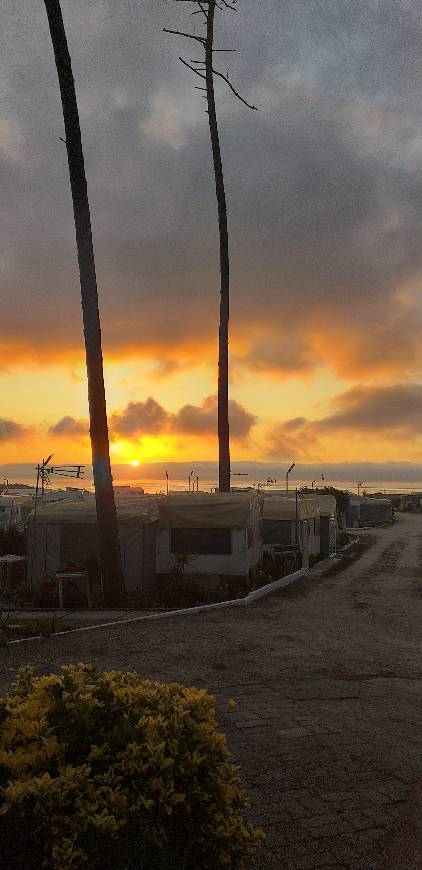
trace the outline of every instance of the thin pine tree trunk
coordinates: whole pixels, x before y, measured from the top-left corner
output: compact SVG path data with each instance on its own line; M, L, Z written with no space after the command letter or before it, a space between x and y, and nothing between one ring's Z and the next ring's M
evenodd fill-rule
M104 598L107 606L120 606L124 597L123 577L121 567L117 521L111 473L101 339L101 334L96 275L88 196L78 110L70 57L59 0L45 0L45 4L55 57L61 95L73 206L79 267L87 370L92 457Z
M218 390L218 431L219 453L219 492L230 492L230 453L229 430L228 389L229 365L228 355L229 329L229 298L230 282L227 208L215 101L213 69L213 56L215 0L209 0L207 19L206 64L206 86L209 124L212 148L218 213L220 248L220 310L219 333Z

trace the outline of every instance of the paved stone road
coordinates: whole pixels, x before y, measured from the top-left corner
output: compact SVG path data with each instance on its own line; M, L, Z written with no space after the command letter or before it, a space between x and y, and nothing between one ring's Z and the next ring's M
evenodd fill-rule
M379 869L384 845L397 825L412 784L422 776L422 585L421 572L422 516L401 515L393 526L375 531L375 544L342 573L325 577L318 571L250 607L99 630L22 644L0 651L0 690L5 690L19 665L30 662L39 670L51 670L68 661L93 661L103 668L131 668L153 678L172 679L207 687L217 695L220 720L252 800L251 816L268 832L260 863L261 868L308 870L330 868ZM225 703L231 696L238 700L237 711L229 714Z

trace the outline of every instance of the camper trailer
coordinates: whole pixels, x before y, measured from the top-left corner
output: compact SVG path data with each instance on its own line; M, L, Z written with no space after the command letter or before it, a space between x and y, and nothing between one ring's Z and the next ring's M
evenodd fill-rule
M242 494L224 493L193 493L162 498L159 504L159 531L157 539L157 574L162 577L171 573L172 567L180 556L186 556L185 574L193 575L210 584L224 582L232 588L246 588L251 571L262 559L262 515L263 497L254 491L246 491Z
M300 496L301 498L314 500L318 503L320 514L320 553L322 558L327 558L336 553L338 532L337 509L336 499L334 495L327 493L320 493L317 491L312 494L307 493Z
M52 503L39 508L36 515L32 513L28 519L27 540L27 580L36 591L44 579L67 570L72 566L79 570L84 570L88 564L99 560L99 549L95 500L92 495L75 501ZM149 593L155 589L155 556L157 521L158 514L156 501L147 497L130 495L116 497L116 505L123 572L126 591L140 590Z
M393 508L391 500L380 498L368 497L350 496L349 507L347 514L347 523L349 528L355 528L381 524L391 522L393 518Z
M265 499L264 503L263 524L264 532L263 536L264 546L264 551L268 553L276 553L285 550L297 551L298 561L304 568L309 566L310 557L320 555L320 510L316 499L308 499L272 496Z

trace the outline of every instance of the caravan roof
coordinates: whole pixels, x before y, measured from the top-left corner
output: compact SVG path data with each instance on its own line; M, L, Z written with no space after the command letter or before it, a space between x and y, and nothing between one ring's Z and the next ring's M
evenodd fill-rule
M90 524L95 525L97 521L95 497L91 495L81 499L48 503L42 507L38 508L36 520L37 524L76 524ZM156 520L158 516L158 507L157 498L139 495L117 495L115 499L118 520L119 524L132 525L140 525ZM29 523L34 523L34 511L29 518Z

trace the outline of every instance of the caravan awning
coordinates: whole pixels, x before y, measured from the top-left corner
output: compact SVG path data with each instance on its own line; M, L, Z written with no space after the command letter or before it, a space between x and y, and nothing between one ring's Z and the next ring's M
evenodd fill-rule
M295 498L283 498L271 497L264 500L264 519L285 520L296 520L296 502ZM300 521L317 517L320 515L320 509L317 501L310 498L304 499L298 498L297 505L297 517Z
M161 498L159 506L159 517L160 525L165 528L246 528L250 523L252 510L262 503L262 497L255 492L246 492L245 494L215 493L209 494L203 493Z

